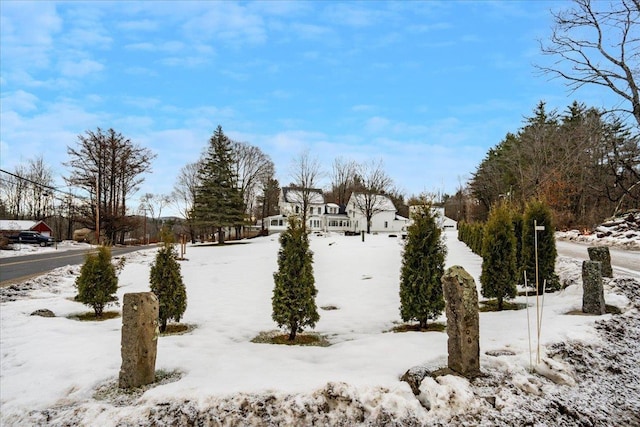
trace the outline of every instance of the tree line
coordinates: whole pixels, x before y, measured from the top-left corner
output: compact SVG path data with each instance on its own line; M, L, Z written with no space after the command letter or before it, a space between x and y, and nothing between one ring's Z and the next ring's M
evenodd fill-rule
M55 188L52 169L40 157L3 174L2 196L0 200L0 213L4 218L45 220L53 226L55 237L71 239L74 229L81 227L99 231L104 243L123 243L126 237L145 229L145 234L157 237L164 224L162 214L170 207L179 212L179 232L188 235L191 240L217 237L223 243L227 232L235 229L235 236L243 236L243 226L259 224L261 219L278 214L280 184L275 175L275 166L271 158L258 147L245 142L234 141L218 126L211 136L199 159L182 167L170 194L145 193L140 196L138 205L131 202L149 172L156 154L113 129L88 130L77 137L77 143L67 148L69 173L64 179L69 188L83 190L83 197ZM326 201L345 206L353 192L359 192L355 208L361 211L369 220L382 209L382 202L378 195L383 194L390 198L401 215L409 216L403 192L394 186L381 161L359 162L336 158L328 175L322 168L318 160L306 150L291 160L289 186L300 189L304 228L311 190L318 188L323 178L329 175L330 183L324 191Z
M574 101L562 114L554 110L548 111L544 102L539 102L530 117L525 118L524 126L514 133L508 133L503 140L490 150L477 168L469 183L470 194L479 202L484 212L488 212L495 203L503 199L522 206L532 198L545 201L554 213L558 227L591 227L603 219L620 211L638 207L640 203L640 151L638 135L618 118Z

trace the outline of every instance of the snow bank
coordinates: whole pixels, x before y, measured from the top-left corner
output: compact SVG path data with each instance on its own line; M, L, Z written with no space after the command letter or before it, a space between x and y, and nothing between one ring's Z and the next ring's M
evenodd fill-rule
M597 245L623 247L627 249L640 250L640 211L632 211L610 219L598 226L591 232L582 232L578 230L572 230L556 233L556 238L563 240L567 240Z

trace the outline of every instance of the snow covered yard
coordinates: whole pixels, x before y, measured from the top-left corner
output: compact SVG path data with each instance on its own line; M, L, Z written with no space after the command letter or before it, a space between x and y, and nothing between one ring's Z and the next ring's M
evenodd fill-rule
M196 326L189 334L159 337L157 367L171 378L139 395L112 397L95 391L109 388L117 379L120 366L120 318L96 322L80 322L67 317L89 309L71 300L75 293L73 283L79 268L63 268L38 280L25 292L1 304L1 357L0 396L2 425L304 425L422 425L426 423L484 425L555 424L560 419L565 425L639 423L640 405L637 358L640 335L640 284L636 279L617 277L606 286L605 301L623 310L623 315L590 316L565 314L581 308L580 261L559 258L558 271L569 286L561 292L546 295L541 336L543 361L534 374L528 371L530 360L526 310L481 313L481 367L487 375L472 382L451 376L423 380L419 400L399 377L410 367L421 365L433 370L447 365L447 335L441 332L387 332L399 323L399 280L402 240L384 235L369 235L363 244L359 237L311 236L320 318L315 331L329 338L331 347L300 347L250 343L261 332L276 329L271 317L272 274L276 269L277 235L223 247L205 246L189 247L182 268L189 303L182 322ZM126 292L148 291L148 276L155 249L127 255L127 264L120 276L119 301ZM478 281L482 261L456 239L455 231L447 231L448 265L461 265ZM28 315L41 307L54 311L55 319ZM529 313L535 323L535 308ZM336 310L320 309L332 305ZM532 356L535 361L535 339Z

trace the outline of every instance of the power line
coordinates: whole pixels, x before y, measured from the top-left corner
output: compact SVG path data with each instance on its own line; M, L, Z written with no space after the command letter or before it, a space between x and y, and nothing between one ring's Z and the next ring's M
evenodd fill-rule
M86 201L87 199L86 197L80 196L64 190L59 189L55 187L40 183L32 180L7 171L0 168L0 172L4 173L11 176L38 186L44 188L71 196Z

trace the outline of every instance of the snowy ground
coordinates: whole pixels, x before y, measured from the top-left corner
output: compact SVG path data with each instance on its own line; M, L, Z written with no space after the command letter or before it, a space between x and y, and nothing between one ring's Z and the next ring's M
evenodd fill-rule
M560 257L557 270L567 289L545 296L541 338L541 364L535 364L536 341L530 354L526 310L481 314L481 368L486 375L471 382L451 375L423 380L418 398L399 377L409 368L420 365L432 370L446 366L446 332L388 333L399 321L399 277L402 241L382 235L368 236L364 244L359 237L312 236L318 307L333 305L338 310L319 310L321 317L315 331L330 338L331 347L293 347L250 343L251 338L276 327L271 318L272 273L276 270L277 235L223 247L189 247L182 266L189 302L183 321L196 327L190 333L159 338L157 368L169 378L143 393L123 394L114 389L120 366L120 318L98 322L80 322L68 317L88 309L72 300L78 267L66 267L28 283L0 290L1 348L0 396L1 426L34 425L425 425L640 425L640 368L636 362L640 349L640 284L636 270L633 275L618 274L606 286L605 302L622 310L622 315L589 316L566 313L581 309L580 260ZM147 278L155 249L126 255L127 263L120 276L119 300L127 292L148 291ZM447 231L448 266L460 264L478 280L481 260L456 239L455 231ZM43 307L52 310L58 317L48 319L28 314ZM534 324L535 304L529 313ZM528 371L533 358L536 372Z

